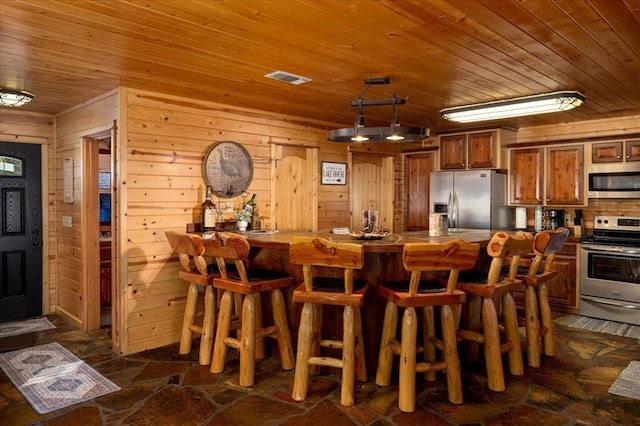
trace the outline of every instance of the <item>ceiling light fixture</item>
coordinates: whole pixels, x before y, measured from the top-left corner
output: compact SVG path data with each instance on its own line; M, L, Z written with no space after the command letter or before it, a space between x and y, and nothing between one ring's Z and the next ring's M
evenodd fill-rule
M440 111L442 117L447 120L464 123L524 116L555 112L568 111L583 104L585 100L584 96L578 92L570 91L564 91L551 93L477 104L465 106L446 108Z
M7 89L2 88L0 91L0 106L15 107L20 107L32 101L35 98L32 94L25 91L18 91Z
M390 78L374 78L364 80L367 86L363 92L359 95L357 100L351 101L350 106L357 107L358 112L353 127L336 129L328 132L328 140L335 142L395 142L399 141L408 142L414 142L423 140L430 136L430 129L421 127L401 126L398 121L398 117L397 106L406 104L406 99L398 99L394 92L391 99L377 100L364 100L364 95L370 86L375 85L390 85ZM390 126L370 127L365 126L364 113L364 107L369 106L385 106L387 105L392 106L392 117Z

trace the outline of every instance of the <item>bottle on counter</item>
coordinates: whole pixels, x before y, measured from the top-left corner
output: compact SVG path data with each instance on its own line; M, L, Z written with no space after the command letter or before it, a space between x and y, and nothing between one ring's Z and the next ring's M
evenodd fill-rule
M203 231L212 231L215 229L216 221L216 215L215 204L211 201L212 191L211 186L207 186L206 191L205 201L201 204L202 216L202 221Z
M261 222L257 205L254 207L252 220L250 226L252 230L260 230L261 228Z
M243 209L252 214L254 210L256 203L255 198L256 200L256 194L254 193L251 198L251 199L248 200Z

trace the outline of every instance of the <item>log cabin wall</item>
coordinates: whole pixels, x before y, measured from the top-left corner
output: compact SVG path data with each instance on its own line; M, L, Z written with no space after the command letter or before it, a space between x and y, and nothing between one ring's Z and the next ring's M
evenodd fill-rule
M199 208L204 198L206 184L203 178L202 165L206 153L213 144L222 141L235 141L244 146L253 160L253 178L246 191L249 195L255 192L263 228L272 229L273 206L271 201L272 145L305 148L319 148L318 173L322 161L347 163L347 145L326 143L326 129L322 126L309 126L293 118L192 99L180 98L128 89L126 99L126 124L120 129L127 134L121 138L122 173L117 177L121 184L120 199L122 203L122 264L126 269L126 287L121 305L124 311L121 353L132 353L177 342L179 338L187 287L177 276L180 265L176 255L171 253L164 234L166 230L186 231L186 223L199 222ZM318 230L327 230L344 223L344 217L348 215L349 185L325 186L317 187L318 208ZM231 203L235 210L243 201L242 197L219 199L213 198L215 205ZM232 218L232 213L224 213L226 221Z
M594 139L621 139L628 135L640 135L640 115L629 115L629 116L560 124L556 125L530 127L517 129L515 144L535 144L542 143L551 145L556 144L569 144L574 143L584 145L585 153L585 174L587 167L591 163L591 147ZM593 226L593 217L599 215L628 215L638 216L640 211L640 200L636 199L624 200L605 200L589 199L587 206L582 208L584 216L584 226L588 232ZM533 228L533 209L528 209L528 224ZM569 214L571 218L575 217L575 208L565 208L565 213ZM568 223L572 226L573 222Z
M56 274L57 270L56 247L56 229L55 170L54 117L50 115L24 112L17 110L2 108L0 112L0 141L4 142L25 143L35 143L41 145L42 164L42 204L43 248L43 314L55 313L57 279Z
M55 224L56 242L57 285L56 292L56 312L70 321L81 330L87 330L99 325L99 300L91 300L91 294L87 290L93 285L97 291L99 283L89 282L87 268L83 267L88 261L88 247L85 246L86 218L85 212L87 201L83 199L84 186L83 175L83 137L107 131L112 127L119 114L117 91L112 91L56 116L55 173L51 174L55 179L55 200L57 220ZM64 185L64 158L72 157L73 167L73 203L65 202ZM61 220L64 216L71 217L72 227L64 227ZM96 309L89 308L95 304ZM100 295L95 291L95 296Z

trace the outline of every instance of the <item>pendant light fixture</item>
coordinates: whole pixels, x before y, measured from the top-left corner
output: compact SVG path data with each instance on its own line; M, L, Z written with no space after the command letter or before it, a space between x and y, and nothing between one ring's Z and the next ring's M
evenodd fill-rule
M394 92L391 99L375 100L365 100L364 95L370 86L375 85L390 85L390 78L374 78L365 80L366 88L358 97L358 98L350 103L350 106L357 107L357 114L353 127L342 128L328 131L328 141L339 142L414 142L423 140L430 136L430 129L421 127L401 126L398 121L398 117L397 106L406 104L406 99L399 99ZM390 126L369 127L365 125L364 108L368 106L392 106L392 112Z
M541 114L555 112L568 111L583 104L585 99L583 95L578 92L563 91L537 95L483 103L471 105L447 108L441 110L441 116L445 119L452 121L463 123L469 123L479 121L492 120L524 116Z
M8 89L0 88L0 106L15 107L20 107L32 101L34 97L31 93L24 91L17 91Z

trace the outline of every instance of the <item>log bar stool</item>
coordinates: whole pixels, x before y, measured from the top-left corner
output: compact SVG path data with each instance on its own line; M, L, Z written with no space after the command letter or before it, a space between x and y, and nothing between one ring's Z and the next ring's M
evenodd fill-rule
M213 286L213 278L219 276L216 268L214 273L209 273L207 262L203 257L205 250L202 238L196 234L186 234L168 230L165 234L174 252L177 252L183 269L177 273L180 278L190 283L188 291L180 340L179 354L189 354L192 348L193 332L201 334L201 339L199 353L199 365L210 365L212 355L213 333L215 325L215 313L216 307ZM196 323L199 288L204 288L204 318L201 325ZM196 266L192 268L192 262Z
M307 398L309 365L342 368L341 393L341 405L351 407L354 403L354 388L356 379L363 382L367 380L361 317L360 311L367 287L365 283L359 280L354 280L354 270L363 268L364 260L363 245L351 243L336 243L320 237L294 237L290 244L290 263L303 265L304 282L297 287L293 294L293 301L304 303L302 311L299 330L297 356L292 396L294 400L301 401ZM342 340L322 340L322 309L323 305L332 305L343 306L343 333ZM342 269L343 277L333 278L315 276L316 266ZM337 348L342 350L342 359L320 356L320 347Z
M413 412L415 408L415 373L427 373L428 380L434 380L436 371L446 370L448 398L451 403L463 403L460 364L457 349L456 329L460 313L460 306L465 300L465 293L456 289L459 271L474 268L479 250L479 245L458 239L447 243L408 243L404 245L402 260L405 270L411 272L410 281L386 283L378 287L378 294L387 300L376 377L376 385L389 386L394 354L400 355L399 382L399 408L405 412ZM448 271L448 280L444 288L437 282L422 280L422 272ZM417 318L415 308L422 308L424 321L423 328L423 348L417 348ZM442 341L437 340L435 335L434 306L441 306ZM396 340L398 313L398 307L404 308L400 343ZM443 361L436 362L436 347L443 350ZM424 362L416 362L416 354L420 349L424 355Z
M555 352L552 317L548 299L548 285L556 281L558 273L553 270L554 255L561 249L569 234L569 228L559 228L555 230L545 230L536 234L533 245L533 251L535 255L526 275L521 275L519 270L516 278L522 280L525 287L525 306L526 328L527 362L530 367L541 367L541 352L548 356L554 356Z
M487 246L487 254L492 258L488 276L468 281L461 276L456 287L468 294L468 300L465 306L467 317L465 328L458 331L459 338L472 342L474 349L478 343L484 343L484 353L489 389L498 392L505 391L505 385L502 358L502 353L508 353L509 370L512 375L524 375L524 370L515 304L511 294L521 282L515 278L520 257L532 251L533 237L530 233L518 233L514 235L501 231L494 234ZM501 305L506 339L505 343L501 344L496 301ZM501 277L502 263L509 257L511 261L508 276ZM480 324L483 332L479 332Z
M294 359L290 333L287 321L285 305L281 289L295 284L293 278L286 274L274 271L250 269L248 257L250 246L246 238L232 233L222 232L217 234L220 245L216 247L215 240L211 240L213 247L209 249L209 240L204 240L207 253L215 256L221 276L214 279L213 286L224 291L220 301L218 323L210 372L221 373L225 365L227 346L240 351L240 362L239 385L245 387L254 385L255 359L264 358L264 337L276 337L283 369L289 370L294 368ZM263 329L260 294L270 291L274 325ZM240 334L237 339L230 336L232 314L235 295L244 296L240 321L233 328L240 328ZM234 262L236 273L228 272L225 262Z

